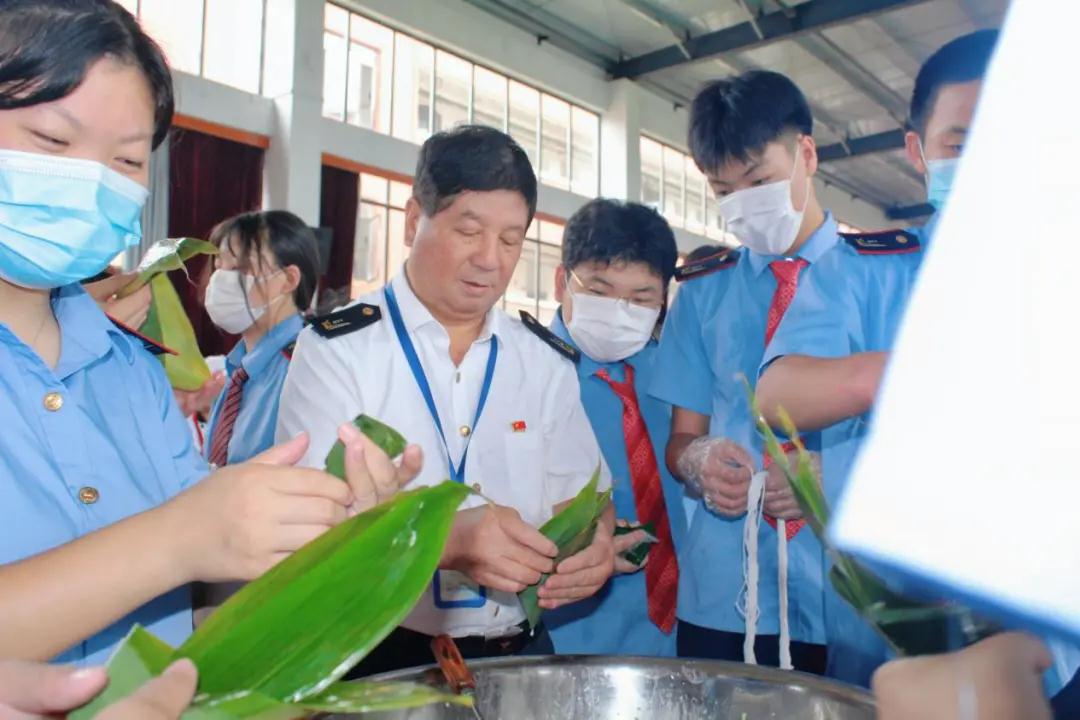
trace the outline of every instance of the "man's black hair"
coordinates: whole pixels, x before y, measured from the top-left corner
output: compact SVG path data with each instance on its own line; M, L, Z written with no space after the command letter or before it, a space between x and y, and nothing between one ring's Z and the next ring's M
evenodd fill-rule
M90 66L102 58L110 57L138 68L147 80L155 106L155 125L153 147L157 147L166 137L174 111L173 85L167 62L159 46L147 35L129 12L113 0L1 0L0 5L0 110L28 107L61 99L76 90L84 80Z
M317 240L313 230L291 212L279 210L245 212L222 221L210 232L209 241L217 247L226 246L237 259L238 269L245 273L263 276L272 268L265 268L264 251L268 250L280 269L294 264L300 271L299 283L292 293L294 302L301 312L309 309L314 298L319 276L319 257Z
M910 104L909 127L920 135L924 135L929 118L933 111L939 92L943 86L964 83L980 79L985 76L997 42L999 31L995 29L988 29L962 36L943 46L924 63L917 76Z
M716 172L730 161L747 162L762 152L766 145L789 133L813 134L813 117L805 97L796 85L784 75L767 71L751 71L738 76L712 81L703 88L694 99L690 112L689 147L692 156L699 169L707 174Z
M421 146L413 186L413 196L419 203L426 216L430 217L449 206L457 196L466 191L483 192L506 190L517 192L526 200L530 223L535 212L537 200L537 179L525 151L507 134L489 127L474 125L463 125L451 130L434 134Z
M666 287L674 273L677 256L677 247L673 232L667 222L656 210L638 203L599 198L592 200L572 215L565 226L562 247L562 265L568 271L585 262L595 262L605 265L622 262L643 263L662 278Z

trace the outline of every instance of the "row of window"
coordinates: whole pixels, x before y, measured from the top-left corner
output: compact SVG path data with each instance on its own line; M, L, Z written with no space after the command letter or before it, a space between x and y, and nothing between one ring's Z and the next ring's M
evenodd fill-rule
M525 150L544 183L590 197L598 193L599 115L409 36L328 2L325 7L323 115L420 144L431 134L466 122L488 125L510 133Z
M717 203L705 178L689 155L642 135L640 139L641 171L641 202L659 210L674 227L684 228L690 232L706 236L716 240L725 240Z
M368 173L360 173L359 204L354 249L351 297L355 298L380 288L399 271L410 250L404 245L405 227L405 204L411 195L411 185ZM554 293L555 270L561 260L561 242L564 224L535 218L527 233L521 257L502 301L502 307L516 318L518 310L526 310L547 325L558 306Z

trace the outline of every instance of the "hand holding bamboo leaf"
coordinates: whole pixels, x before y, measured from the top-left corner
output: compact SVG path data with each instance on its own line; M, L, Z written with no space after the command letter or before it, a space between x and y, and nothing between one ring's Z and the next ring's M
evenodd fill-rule
M528 586L538 583L543 575L554 570L558 549L554 543L522 519L519 513L512 508L491 504L459 512L440 567L460 572L485 587L506 592L520 592Z
M415 445L408 445L403 437L393 429L365 415L360 415L350 424L344 424L339 429L339 438L330 451L326 459L327 472L348 482L353 492L354 502L350 509L352 515L388 500L416 477L422 468L423 456L421 448ZM394 464L394 457L402 457L399 464Z

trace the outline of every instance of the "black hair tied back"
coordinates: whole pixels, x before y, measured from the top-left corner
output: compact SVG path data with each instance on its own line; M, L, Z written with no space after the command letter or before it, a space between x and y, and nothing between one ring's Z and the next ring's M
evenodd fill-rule
M137 67L147 80L155 106L155 129L152 146L156 148L165 138L173 116L174 100L172 81L167 62L159 46L142 30L137 21L126 9L112 0L1 0L0 5L0 110L28 107L57 100L70 94L82 83L91 65L103 58L110 57Z

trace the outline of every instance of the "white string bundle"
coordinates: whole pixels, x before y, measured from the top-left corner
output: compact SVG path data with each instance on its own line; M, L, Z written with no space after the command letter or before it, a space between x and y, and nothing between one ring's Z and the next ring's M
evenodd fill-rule
M748 512L744 527L743 550L743 587L736 607L745 620L744 653L744 663L757 665L754 648L760 611L758 598L759 570L758 544L760 527L763 511L765 482L768 476L767 470L753 474L748 491ZM788 618L788 591L787 586L788 564L786 525L785 520L777 520L777 549L778 563L780 642L779 656L781 669L793 669L790 646L790 630Z

